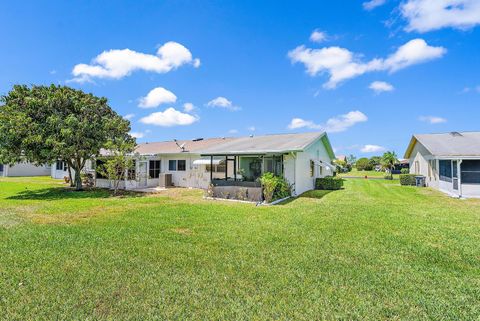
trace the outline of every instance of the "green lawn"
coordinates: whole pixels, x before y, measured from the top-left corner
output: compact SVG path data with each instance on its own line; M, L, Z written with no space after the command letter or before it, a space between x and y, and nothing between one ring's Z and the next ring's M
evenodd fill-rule
M209 320L232 319L288 319L292 320L335 319L380 320L390 319L477 320L480 314L480 200L454 200L432 190L398 186L398 181L350 179L346 181L344 190L333 192L314 191L280 206L258 207L246 204L202 200L200 191L178 189L151 196L132 194L112 198L107 191L73 192L64 190L60 182L48 179L0 179L0 319L18 320L99 319L122 320L174 319Z
M346 177L362 177L362 178L366 176L369 177L380 178L384 178L387 174L383 171L378 172L371 170L373 171L359 171L355 168L353 168L352 171L345 173L340 173L339 176ZM393 175L394 179L398 179L398 175L394 174L396 175Z

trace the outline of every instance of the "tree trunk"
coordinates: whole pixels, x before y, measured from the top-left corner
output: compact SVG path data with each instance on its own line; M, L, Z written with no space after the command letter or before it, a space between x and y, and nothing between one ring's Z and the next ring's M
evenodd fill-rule
M69 176L70 186L70 187L74 187L75 186L74 183L72 176L70 162L67 162L67 167Z
M80 171L78 170L79 171L75 171L75 188L77 191L81 191L82 189L82 183Z
M82 189L81 170L83 169L84 163L81 159L77 158L78 159L74 159L73 166L74 164L73 168L75 172L75 187L76 191L80 191L84 189Z

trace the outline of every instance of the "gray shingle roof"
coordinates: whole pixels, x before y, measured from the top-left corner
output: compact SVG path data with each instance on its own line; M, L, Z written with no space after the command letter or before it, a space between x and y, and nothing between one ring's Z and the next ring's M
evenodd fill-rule
M186 153L191 153L209 155L253 154L259 154L295 151L301 151L317 139L323 136L325 132L309 132L311 133L288 134L281 134L257 136L252 136L232 138L213 138L196 141L192 140L178 140L177 144L173 141L143 143L138 145L135 152L143 155L166 154L175 154L182 153L182 149L177 146L183 144Z
M433 156L456 156L463 157L480 156L480 132L452 132L454 133L426 134L414 135L408 149L407 148L406 156L410 157L411 150L413 149L412 143L416 140L422 144Z
M322 132L310 132L308 133L286 134L265 135L261 136L241 137L201 150L203 155L209 155L247 154L264 153L277 153L295 151L301 151L317 139L321 137L326 133Z

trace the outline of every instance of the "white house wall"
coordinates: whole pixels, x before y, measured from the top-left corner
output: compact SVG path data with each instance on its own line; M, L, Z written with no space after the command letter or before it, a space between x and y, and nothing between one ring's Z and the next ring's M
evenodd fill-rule
M141 175L139 170L140 168L140 162L147 162L147 176L149 173L150 160L160 160L161 162L160 172L163 173L172 175L172 182L174 186L207 189L210 183L210 172L207 171L206 166L208 165L195 165L192 163L202 157L198 154L171 154L165 155L143 157L136 159L136 171L137 175ZM186 160L186 171L169 171L169 160ZM126 189L142 188L146 186L140 186L138 179L120 183L120 188L124 189L126 184ZM96 179L96 187L111 188L111 181L104 179ZM159 179L155 179L148 177L147 180L147 187L154 187L159 186ZM231 160L228 165L228 176L233 178L234 174L233 163ZM213 172L213 178L224 178L226 174Z
M444 182L439 180L439 165L438 161L421 143L417 142L414 147L411 153L409 161L410 165L410 174L416 174L421 175L426 177L426 185L433 188L440 189L446 189L446 184L449 184L451 190L451 183ZM432 160L436 163L435 170L433 167L429 172L429 167L431 167L429 163L430 160ZM414 172L416 171L415 165L418 161L418 173Z
M327 163L331 163L331 160L325 147L322 141L320 139L301 152L297 152L295 160L289 159L287 167L291 167L293 162L295 167L294 178L294 190L297 195L299 195L307 191L315 188L315 182L316 178L319 178L333 175L333 168L327 169L326 166L322 166L321 174L319 162ZM286 171L286 177L289 182L292 178L292 173ZM311 176L311 160L315 163L313 176Z
M40 166L36 166L30 163L24 162L26 163L18 163L12 166L4 165L3 176L8 177L19 177L40 176L49 176L51 170L50 166L44 165Z

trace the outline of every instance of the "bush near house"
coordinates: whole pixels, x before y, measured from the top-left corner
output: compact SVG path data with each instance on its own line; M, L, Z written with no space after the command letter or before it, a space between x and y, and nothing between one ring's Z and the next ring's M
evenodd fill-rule
M408 168L402 168L401 170L401 174L409 174L410 173L410 169Z
M403 186L414 186L416 185L416 181L415 176L414 174L402 174L398 177L400 177L400 184Z
M344 179L343 179L339 177L327 176L328 177L321 178L317 178L315 183L315 187L316 189L325 190L338 190L342 188L343 186Z
M262 185L264 198L267 203L270 203L277 200L291 196L291 189L289 185L283 177L276 176L272 173L268 172L261 175L260 181Z

